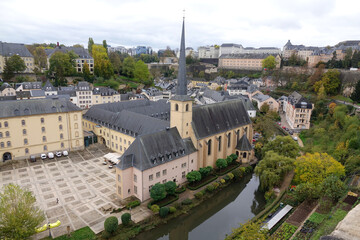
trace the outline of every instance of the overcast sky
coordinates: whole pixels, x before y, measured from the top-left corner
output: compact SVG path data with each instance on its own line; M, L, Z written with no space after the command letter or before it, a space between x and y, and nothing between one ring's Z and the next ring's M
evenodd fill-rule
M66 45L81 44L87 47L88 38L92 37L96 43L101 43L105 38L110 46L131 46L144 45L159 49L169 46L173 48L179 48L183 10L186 9L186 46L196 48L200 46L227 43L236 43L241 44L245 47L282 47L290 39L293 44L303 44L309 46L319 46L334 45L340 41L360 39L360 1L354 0L238 0L146 0L63 0L56 1L47 0L0 0L0 41L22 43L44 43L59 42Z

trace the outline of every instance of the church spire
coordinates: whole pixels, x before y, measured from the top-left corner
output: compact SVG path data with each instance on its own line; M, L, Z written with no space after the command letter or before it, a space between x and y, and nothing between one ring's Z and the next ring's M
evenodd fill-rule
M186 72L185 45L185 21L185 17L183 17L182 33L181 37L180 52L179 64L178 75L178 80L177 95L187 95L187 87Z

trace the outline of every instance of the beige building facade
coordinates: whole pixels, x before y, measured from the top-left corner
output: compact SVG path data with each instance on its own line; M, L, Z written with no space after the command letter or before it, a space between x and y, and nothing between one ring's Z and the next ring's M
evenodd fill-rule
M272 54L226 54L221 56L219 59L219 68L230 69L254 70L261 70L263 69L262 65L262 61L267 57L271 55ZM277 63L276 66L277 70L280 66L281 59L279 55L273 55L275 58Z
M3 161L7 160L28 158L31 156L38 156L42 153L54 152L55 151L66 150L70 151L84 148L84 144L81 120L82 119L81 110L67 100L61 99L39 99L37 100L5 101L0 103L0 155Z
M258 106L259 111L263 105L266 104L269 106L269 110L271 111L278 112L279 110L279 106L280 106L278 102L273 98L267 95L265 95L261 93L262 94L256 94L252 96L252 100L256 101Z
M32 54L27 49L24 44L0 42L0 74L4 71L6 59L14 55L17 55L21 57L24 62L26 67L25 71L22 72L24 73L33 73L33 71L35 67L34 58Z
M288 100L284 103L285 113L286 119L292 129L309 129L310 127L310 120L312 112L314 105L304 98L298 93L297 92L293 92L288 98Z

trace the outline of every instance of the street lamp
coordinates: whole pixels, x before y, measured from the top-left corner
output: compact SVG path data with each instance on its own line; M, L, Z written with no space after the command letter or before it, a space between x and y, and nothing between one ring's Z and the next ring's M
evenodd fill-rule
M49 234L49 238L51 238L50 224L50 222L48 222Z

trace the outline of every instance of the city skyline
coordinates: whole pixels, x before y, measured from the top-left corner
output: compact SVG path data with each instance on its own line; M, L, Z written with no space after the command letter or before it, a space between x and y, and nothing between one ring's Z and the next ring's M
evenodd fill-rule
M169 46L173 49L178 48L179 34L184 9L186 9L187 37L186 46L196 49L200 46L227 43L234 43L241 44L245 47L277 47L282 48L289 38L295 44L302 44L310 46L321 46L334 45L341 41L360 39L356 33L360 26L358 2L354 1L328 1L320 0L315 2L309 1L298 1L289 3L285 1L255 1L249 2L227 1L220 3L213 1L177 1L170 5L164 0L151 1L145 0L130 1L126 0L119 2L111 0L102 2L96 1L81 1L71 2L67 0L53 6L47 1L40 0L29 2L21 0L13 1L5 0L0 3L0 41L30 44L35 43L59 43L67 45L81 44L87 47L88 38L92 37L96 43L101 43L105 39L110 46L124 46L129 47L141 45L150 46L156 50L165 48Z

